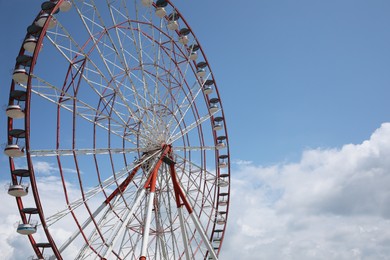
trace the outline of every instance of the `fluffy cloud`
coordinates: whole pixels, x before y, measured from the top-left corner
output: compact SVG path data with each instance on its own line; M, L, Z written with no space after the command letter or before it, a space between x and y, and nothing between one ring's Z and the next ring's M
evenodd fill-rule
M368 140L356 145L352 144L345 145L339 149L317 149L304 151L299 162L262 167L247 161L237 161L234 166L232 184L229 222L221 257L225 260L242 259L256 260L267 259L389 259L390 251L390 159L390 123L386 123L376 130ZM26 238L16 233L14 224L19 218L14 199L4 193L2 204L0 232L0 259L24 259L33 252ZM45 180L49 183L43 191L42 197L47 193L48 205L63 197L59 189L51 189L59 180L54 177L46 176ZM43 163L37 166L44 173L48 173L54 168L49 164ZM66 237L69 232L61 229L54 231Z
M369 140L357 145L349 144L339 149L318 149L305 151L298 163L281 164L268 167L257 166L250 162L240 161L236 164L237 168L233 173L232 188L232 202L228 229L221 259L372 259L389 259L390 249L390 167L390 123L385 123L373 133Z
M20 220L20 216L16 205L15 198L8 195L6 189L2 189L0 196L2 198L1 205L0 217L2 220L0 223L0 259L3 260L26 259L31 256L35 255L27 237L16 232L17 226ZM45 200L45 208L48 215L55 213L58 208L58 203L63 203L64 197L61 189L57 188L62 186L60 179L58 177L50 176L50 172L49 169L55 169L48 164L42 162L38 167L40 172L48 174L45 178L41 178L38 184L41 188L40 193L41 200ZM58 241L62 242L72 234L66 228L72 225L68 225L69 221L65 219L66 223L62 226L58 226L52 231ZM42 228L38 228L38 232L34 235L34 239L38 242L46 241ZM34 205L33 197L31 195L23 198L23 204L27 207ZM73 185L68 184L68 191L71 195L77 192ZM1 187L7 186L8 182L0 182ZM72 259L75 257L69 257L66 255L64 259ZM33 216L32 221L37 220L37 216ZM67 250L67 254L72 254L72 250Z

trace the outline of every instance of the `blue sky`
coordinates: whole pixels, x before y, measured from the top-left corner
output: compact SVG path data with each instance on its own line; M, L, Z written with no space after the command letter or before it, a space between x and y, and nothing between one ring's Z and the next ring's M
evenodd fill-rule
M233 156L265 164L286 160L297 160L303 148L332 147L351 142L358 142L365 138L383 122L389 120L389 105L387 98L389 93L390 41L390 32L388 28L390 2L386 1L300 1L247 1L243 4L225 0L224 4L198 0L186 17L191 21L191 25L205 47L220 87L229 120L229 131ZM188 3L184 2L179 4L184 7Z
M227 121L234 178L232 185L235 197L232 207L230 238L227 238L225 260L238 251L231 248L242 240L246 242L248 258L261 251L261 259L381 259L385 259L388 250L378 242L363 243L376 237L383 242L390 238L389 234L380 231L389 227L386 202L390 201L385 184L389 184L387 157L390 153L389 126L380 124L390 121L390 2L383 0L364 1L360 0L286 0L216 1L199 0L195 1L174 1L200 41L212 68L222 99ZM12 68L27 27L39 9L40 1L2 0L0 4L0 22L3 26L0 57L0 77L2 81L0 104L7 105ZM6 117L2 116L0 134L6 143ZM360 211L355 198L370 197L372 201L363 201ZM368 183L374 194L364 190L362 183ZM6 157L2 156L0 160L8 173ZM302 185L319 187L315 190L304 190ZM327 233L327 229L336 227L334 233ZM25 6L15 12L14 5ZM337 247L334 243L335 237L341 241ZM370 207L370 202L377 206L378 211ZM303 197L305 193L312 196L312 200ZM1 175L0 180L8 180L8 176ZM239 215L245 209L248 216ZM306 222L300 223L298 217ZM322 221L323 226L315 224ZM253 197L259 198L253 203Z
M390 73L390 32L387 28L390 5L387 1L299 1L250 1L243 5L225 1L225 5L198 0L195 5L184 2L177 3L179 9L186 18L202 44L209 59L219 87L228 119L228 126L233 158L249 160L262 164L269 164L285 160L289 161L298 159L302 150L306 148L333 147L352 142L358 142L367 137L382 123L390 119L387 97L389 93ZM7 104L8 88L12 68L26 28L40 4L32 0L25 9L18 11L18 20L5 13L1 18L2 23L12 22L12 26L4 27L4 35L8 36L2 41L1 64L1 78L4 79L1 98L3 104ZM14 2L1 1L2 10L10 9Z

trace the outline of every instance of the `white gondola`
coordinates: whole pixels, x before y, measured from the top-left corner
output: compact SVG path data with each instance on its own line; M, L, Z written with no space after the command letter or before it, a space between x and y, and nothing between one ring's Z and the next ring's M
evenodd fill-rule
M221 117L215 117L213 123L213 130L217 131L223 129L224 125L223 122L223 118ZM228 157L223 156L219 158L223 160L222 161Z
M218 217L217 218L217 222L216 220L217 224L222 225L224 225L226 222L226 218L221 214L220 213Z
M48 13L42 13L35 22L35 25L41 27L43 27L50 16ZM56 21L54 17L51 17L48 27L48 29L49 29L53 28L56 24Z
M10 185L8 189L8 194L15 197L22 197L27 195L28 193L28 185L18 184L15 185L11 184Z
M228 166L227 162L223 161L220 161L219 164L219 168L226 168Z
M36 233L37 229L37 225L35 224L25 223L27 224L22 223L18 225L17 230L18 233L24 235L30 235Z
M149 7L152 6L153 2L153 0L141 0L142 5L147 6L145 7Z
M220 243L222 239L221 237L217 237L213 239L213 242L218 243Z
M167 13L164 7L157 7L155 11L156 17L157 15L160 19L161 18L165 17Z
M228 199L229 193L222 193L218 196L220 196L218 201L218 205L221 206L227 206L228 202Z
M188 43L189 41L189 40L188 36L184 35L179 37L179 42L184 45Z
M196 51L192 51L190 54L189 59L193 61L195 61L198 57L198 55Z
M170 21L169 21L167 26L169 30L177 30L179 27L179 25L177 21L172 20Z
M223 178L219 178L218 181L218 186L221 187L227 187L229 184L229 182Z
M7 156L12 157L20 157L24 156L24 151L16 144L10 144L9 146L8 144L4 150L4 152Z
M27 51L33 53L36 47L37 43L37 41L38 41L36 37L32 36L31 36L27 38L26 38L23 43L23 48Z
M218 141L217 145L216 146L217 149L221 149L227 146L226 145L223 141Z
M225 199L220 199L218 203L219 206L226 206L228 203L229 202Z
M12 78L13 78L13 80L19 84L26 84L28 80L28 74L26 70L27 69L22 68L18 68L14 70Z
M218 138L217 136L217 141L216 148L218 149L222 149L222 148L226 147L226 142L225 144L226 136L219 136Z
M68 0L66 0L62 2L59 8L61 12L66 12L70 10L72 6L72 3Z
M18 105L9 105L6 110L6 115L11 118L15 119L24 118L25 114L21 107Z
M203 68L198 68L197 71L197 76L200 77L204 77L206 74L206 70Z
M215 131L221 130L223 127L222 123L220 122L214 122L213 129Z
M213 103L214 104L210 104L209 109L211 113L213 113L217 112L219 108L217 104Z
M213 91L212 86L204 86L203 89L204 94L208 95L212 93Z

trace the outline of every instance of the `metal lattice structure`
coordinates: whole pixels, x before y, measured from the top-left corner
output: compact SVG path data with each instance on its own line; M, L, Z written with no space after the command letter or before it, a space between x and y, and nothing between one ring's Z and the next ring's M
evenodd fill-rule
M218 89L208 61L198 40L182 15L170 1L133 0L60 0L43 2L40 10L30 26L16 60L10 90L9 102L6 112L8 119L8 141L4 153L8 155L12 181L7 192L16 199L21 219L16 231L27 236L38 259L218 259L226 229L230 196L230 159L225 117ZM54 204L47 195L51 190L63 195Z

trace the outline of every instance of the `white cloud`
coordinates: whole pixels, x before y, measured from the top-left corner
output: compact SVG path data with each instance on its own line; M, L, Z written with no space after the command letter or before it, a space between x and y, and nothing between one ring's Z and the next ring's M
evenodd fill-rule
M299 162L286 164L279 164L267 167L258 166L251 162L237 159L232 175L231 203L228 227L221 256L222 260L245 259L252 260L271 259L390 259L390 159L390 123L385 123L368 140L356 145L348 144L339 149L317 149L304 151ZM33 254L27 238L16 233L14 224L19 218L14 199L4 194L0 216L3 220L0 225L0 259L23 259ZM60 186L57 178L49 175L45 177L47 184L41 193L47 200L46 205L55 205L56 201L64 199L60 189L54 188ZM43 173L49 173L54 168L49 164L33 164ZM70 233L62 228L52 232L66 236Z
M373 133L370 139L358 145L348 144L339 149L318 149L305 151L298 163L283 164L267 167L238 163L237 170L232 172L232 202L227 233L221 259L372 259L390 259L390 188L390 123L386 123Z

